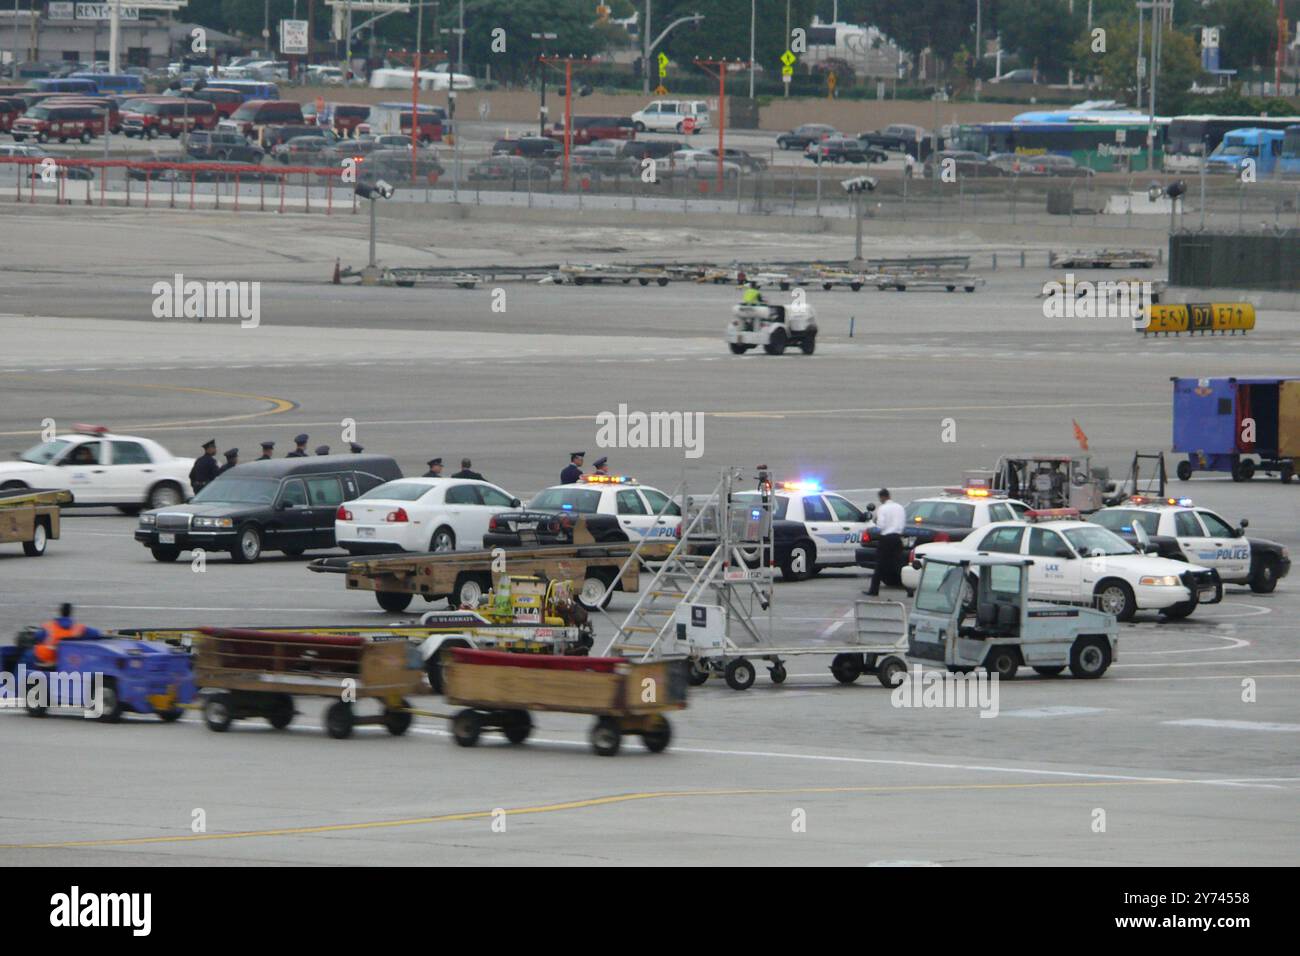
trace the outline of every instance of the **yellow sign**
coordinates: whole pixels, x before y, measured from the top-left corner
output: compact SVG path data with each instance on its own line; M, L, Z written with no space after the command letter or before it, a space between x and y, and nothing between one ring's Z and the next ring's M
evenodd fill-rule
M792 76L793 72L793 68L789 66L782 66L782 76Z
M1136 327L1145 335L1149 334L1190 332L1204 334L1245 332L1255 328L1255 310L1250 303L1189 304L1183 305L1165 305L1153 304L1148 308L1146 325Z
M796 60L795 56L789 49L781 55L780 59L784 66L788 67L792 67Z

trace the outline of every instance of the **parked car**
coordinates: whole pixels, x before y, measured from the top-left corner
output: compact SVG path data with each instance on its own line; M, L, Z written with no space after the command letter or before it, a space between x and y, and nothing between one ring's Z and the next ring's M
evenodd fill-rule
M651 158L658 160L664 160L671 156L676 151L687 148L685 143L671 140L635 140L622 142L622 154L625 159L632 160L639 164L642 159Z
M777 146L783 150L805 150L810 143L817 142L830 137L842 137L841 133L833 127L822 124L803 124L795 129L777 137Z
M358 180L384 179L390 181L409 181L412 174L412 157L410 147L403 149L392 149L374 150L355 158L358 162ZM418 149L415 156L415 177L436 178L446 172L435 149Z
M497 140L490 151L492 156L511 155L524 157L530 160L551 163L558 161L563 155L564 151L562 143L549 137L533 136L524 136L516 138Z
M159 97L133 103L133 108L123 114L122 131L128 137L138 137L144 139L153 139L165 134L177 139L184 130L213 129L218 125L219 117L214 104L201 100L184 100L172 97Z
M698 134L711 122L707 102L702 100L656 100L631 115L634 132L653 131L685 133L688 119L691 126L691 133Z
M719 159L716 155L703 150L683 149L675 152L671 155L667 171L669 175L686 176L705 179L718 176ZM721 165L724 178L736 179L740 174L740 165L723 159ZM665 171L660 163L659 174L663 175Z
M294 101L261 99L247 101L228 118L220 122L220 128L237 132L252 141L259 140L265 127L275 125L292 124L303 125L303 119L300 104Z
M492 518L497 513L520 506L520 500L498 486L485 481L453 478L414 477L389 482L339 506L335 517L335 537L339 545L353 554L398 552L437 552L459 550L479 550Z
M859 140L846 137L829 137L819 141L809 143L805 150L805 157L816 163L867 163L884 162L889 157L882 149L866 146Z
M929 132L921 127L909 124L890 124L883 129L860 133L858 139L867 145L890 151L906 152L917 158L925 158L917 153L928 146L930 136Z
M744 150L732 147L725 147L723 154L724 160L734 163L747 172L758 172L768 168L768 161L762 158L755 156ZM715 147L706 151L715 157L719 154Z
M190 134L186 147L187 154L197 159L229 161L253 164L260 164L265 157L265 152L261 148L248 144L245 138L234 132L214 130L215 131L195 131Z
M12 122L11 133L14 142L23 142L29 137L42 144L54 138L64 144L70 139L77 139L88 144L94 136L104 135L105 127L105 118L103 110L90 105L71 104L63 105L42 103L31 108Z
M971 151L945 150L931 155L925 162L922 175L931 179L935 174L935 167L950 159L955 163L955 168L958 176L980 178L1003 177L1009 174L981 154Z
M1081 166L1071 157L1049 154L1035 158L1045 166L1047 176L1070 178L1088 178L1094 176L1095 172L1091 167Z
M1010 71L1000 76L992 78L989 82L1001 84L1008 83L1022 83L1031 84L1036 82L1036 70L1025 68Z
M620 140L631 139L635 136L634 122L631 117L607 116L574 116L573 121L573 129L570 145L586 145L598 140ZM558 122L546 133L547 137L563 142L565 138L565 130L563 122Z
M319 165L323 163L332 163L337 159L336 138L311 135L293 137L272 147L271 155L282 164L299 166L308 165Z
M468 175L469 181L511 181L522 180L534 182L548 180L552 174L552 169L545 163L531 160L527 157L514 155L499 155L479 162L470 168Z

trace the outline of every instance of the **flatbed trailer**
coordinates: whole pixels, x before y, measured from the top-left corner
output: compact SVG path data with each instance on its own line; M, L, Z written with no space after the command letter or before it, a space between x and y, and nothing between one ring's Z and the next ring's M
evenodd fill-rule
M954 292L959 288L970 294L985 284L985 280L981 277L966 273L952 273L929 271L893 271L878 273L871 277L872 281L881 292L891 289L901 292L911 289L916 290L943 290Z
M1136 250L1101 250L1096 252L1075 251L1071 252L1051 253L1049 259L1051 267L1056 268L1095 269L1110 268L1154 268L1157 259L1156 255Z
M308 565L308 571L345 574L347 590L372 590L381 608L394 614L405 610L417 594L431 601L446 597L454 608L465 602L466 593L486 594L498 574L497 563L502 550L480 550L379 556L319 558ZM641 561L663 559L672 549L671 544L654 542L576 542L569 544L504 550L504 560L510 574L538 576L551 580L582 582L597 578L607 586L614 581L616 590L635 593L639 588L640 561L627 561L636 550ZM582 533L575 529L575 540Z
M44 554L48 541L60 537L60 505L72 503L73 495L65 490L36 490L24 488L18 489L0 490L0 543L21 543L25 556L40 556Z

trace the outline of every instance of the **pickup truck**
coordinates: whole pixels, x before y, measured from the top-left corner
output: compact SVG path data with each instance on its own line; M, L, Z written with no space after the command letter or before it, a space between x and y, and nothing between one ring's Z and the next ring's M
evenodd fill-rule
M73 497L69 491L19 488L0 490L0 543L20 542L26 556L42 556L49 540L58 538L60 531L60 504L72 503Z

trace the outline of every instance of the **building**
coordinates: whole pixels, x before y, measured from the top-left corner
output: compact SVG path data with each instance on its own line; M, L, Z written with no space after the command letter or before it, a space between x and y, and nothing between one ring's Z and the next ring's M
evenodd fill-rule
M20 10L16 16L12 9L0 12L0 48L5 51L4 62L52 64L108 62L112 3L85 3L72 0L49 0L45 3L35 2L33 8ZM124 5L120 12L119 55L121 66L160 67L168 62L172 43L170 31L174 19L171 12Z

